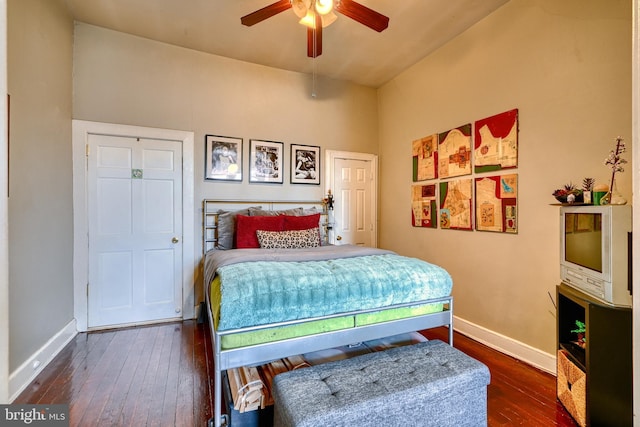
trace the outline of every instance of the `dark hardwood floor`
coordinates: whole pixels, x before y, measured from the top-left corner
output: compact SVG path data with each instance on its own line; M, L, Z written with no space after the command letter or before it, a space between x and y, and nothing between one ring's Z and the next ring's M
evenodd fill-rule
M454 346L470 356L484 363L490 369L491 379L487 394L488 400L488 426L578 426L556 398L556 377L468 338L454 331ZM448 333L446 328L438 328L421 332L428 339L440 339L447 342Z
M212 413L212 357L207 325L197 324L194 320L181 323L175 323L79 334L43 371L13 403L70 404L70 426L205 426ZM509 357L456 333L454 339L454 346L486 364L491 372L491 383L488 388L488 426L576 426L573 420L555 399L555 377ZM446 328L422 332L428 338L438 338L446 341Z
M205 426L207 421L212 416L211 403L211 389L208 372L212 370L211 348L206 325L198 325L194 320L181 323L174 323L79 334L25 390L14 403L38 403L47 404L66 403L70 405L70 426Z

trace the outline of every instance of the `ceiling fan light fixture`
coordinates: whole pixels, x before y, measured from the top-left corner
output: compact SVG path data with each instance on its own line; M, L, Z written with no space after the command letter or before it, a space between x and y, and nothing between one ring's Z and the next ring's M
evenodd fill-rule
M314 29L315 29L315 13L313 10L309 9L306 14L302 19L300 19L299 23L309 28Z
M298 17L299 18L304 18L311 6L311 1L309 0L291 0L291 2L292 8L294 12Z
M324 28L330 25L337 19L337 15L332 12L326 15L321 15L322 27Z
M299 19L299 23L307 27L307 56L314 58L322 54L322 37L323 29L333 23L337 18L334 11L346 16L373 30L380 32L388 28L389 18L361 4L355 0L276 0L278 1L242 17L241 24L250 27L276 15L288 9L292 9Z
M334 5L334 4L333 0L315 0L315 8L317 12L321 15L326 15L332 12Z

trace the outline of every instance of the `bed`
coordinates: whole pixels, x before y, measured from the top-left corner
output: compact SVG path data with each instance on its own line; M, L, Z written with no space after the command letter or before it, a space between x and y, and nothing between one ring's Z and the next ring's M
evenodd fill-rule
M253 366L282 358L440 326L449 326L449 344L453 341L453 300L451 296L451 278L445 269L415 258L405 257L387 250L346 245L332 246L326 243L331 228L325 206L320 203L306 201L260 202L205 199L203 205L204 279L207 317L213 344L214 364L214 413L210 425L217 427L227 425L227 418L221 413L222 371L241 366Z

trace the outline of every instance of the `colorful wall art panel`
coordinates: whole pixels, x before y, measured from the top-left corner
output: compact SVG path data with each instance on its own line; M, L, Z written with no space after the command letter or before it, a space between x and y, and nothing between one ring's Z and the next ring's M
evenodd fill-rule
M413 180L414 182L427 180L437 178L438 140L437 134L435 134L413 141L412 146L413 168Z
M490 117L475 122L474 157L474 169L476 173L495 171L517 167L518 153L518 110L515 109Z
M470 177L469 179L462 179L444 182L440 182L439 194L440 206L439 215L440 227L444 229L473 230L472 221L472 191L473 181Z
M508 175L479 177L475 179L476 209L476 229L480 231L486 231L510 233L517 233L517 208L518 174L510 174Z
M438 173L440 178L445 178L471 174L471 123L439 134L438 157Z
M431 184L427 185L412 185L412 225L416 227L424 227L437 228L437 221L436 217L437 213L436 184Z

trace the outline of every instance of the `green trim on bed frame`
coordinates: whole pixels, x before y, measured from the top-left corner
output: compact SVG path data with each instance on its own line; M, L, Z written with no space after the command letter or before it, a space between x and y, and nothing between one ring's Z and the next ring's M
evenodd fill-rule
M270 328L270 329L230 334L221 337L221 350L227 350L288 339L345 329L411 317L443 311L443 304L424 304L418 306L389 309L376 312L356 315L351 315L329 319L309 322L299 325L293 325ZM218 325L219 315L220 289L220 278L216 277L211 286L210 300L212 305L211 309L216 329Z

